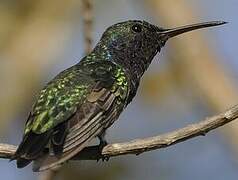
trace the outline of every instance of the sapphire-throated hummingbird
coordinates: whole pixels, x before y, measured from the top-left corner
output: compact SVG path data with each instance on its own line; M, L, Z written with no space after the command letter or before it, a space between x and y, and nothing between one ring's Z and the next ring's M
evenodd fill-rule
M217 21L203 23L184 26L178 28L166 29L153 25L145 21L133 20L129 20L111 26L104 32L100 40L94 49L77 64L61 72L42 89L36 99L25 125L24 135L22 141L17 150L13 159L17 159L17 167L22 168L34 160L33 170L36 171L50 169L58 166L70 159L82 150L95 137L99 137L101 147L107 143L104 138L105 130L110 127L135 96L142 76L149 66L152 60L165 44L168 39L183 33L198 29L225 24L225 22Z

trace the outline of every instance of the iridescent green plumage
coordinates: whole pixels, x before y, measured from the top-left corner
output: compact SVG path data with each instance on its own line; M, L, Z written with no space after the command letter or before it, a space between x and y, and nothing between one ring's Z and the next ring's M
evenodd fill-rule
M213 22L193 25L175 29L163 29L143 21L126 21L126 22L115 24L107 29L99 42L91 53L74 66L62 72L58 75L43 88L37 97L26 123L23 139L17 150L13 159L17 159L17 166L21 168L34 161L33 171L45 170L56 167L70 159L88 145L91 139L99 136L101 145L105 144L103 137L105 131L118 117L126 106L131 102L137 91L141 77L148 67L156 53L161 50L165 43L169 38L182 33L196 29L223 24L225 22Z
M89 91L92 81L86 77L80 76L81 70L77 66L67 69L69 70L64 71L47 85L40 93L36 102L33 107L31 115L34 116L34 120L27 122L26 126L25 133L29 132L31 130L38 134L43 133L53 127L62 122L76 112L78 104L82 103Z
M100 113L102 117L103 113L114 113L112 117L105 122L106 126L102 125L99 129L100 131L92 131L86 134L95 137L105 128L113 123L123 109L126 103L125 103L128 93L128 80L122 67L110 61L90 61L91 57L89 56L85 58L78 64L62 72L45 86L38 95L36 103L34 104L26 125L24 134L25 139L23 141L22 146L23 148L19 148L16 154L16 157L20 156L19 165L17 166L21 167L21 164L26 165L22 162L24 157L29 163L28 159L34 159L39 152L35 150L35 146L24 145L25 144L30 143L28 141L34 142L34 135L44 135L48 133L51 135L42 137L48 139L41 146L52 146L55 153L59 151L62 153L64 149L71 152L71 144L77 144L77 142L73 142L70 139L67 145L67 139L65 140L64 133L62 136L55 131L51 131L66 122L68 125L64 128L69 131L75 127L74 117L81 108L85 111L84 104L87 104L93 107L93 104L97 104L99 110L95 111L92 107L92 113L89 107L87 112L82 112L79 119L86 119L88 122ZM55 138L61 139L58 141L65 141L64 145L60 144L62 146L60 150L56 150L57 147L55 145L60 143L55 143ZM35 165L35 170L38 170L42 165ZM89 138L85 136L80 138L85 141ZM68 138L72 136L68 131ZM51 145L47 143L52 139ZM106 99L102 99L102 95L109 97L103 97ZM30 148L28 149L23 149L27 146ZM54 138L54 134L58 135ZM91 112L92 116L89 115ZM101 121L96 123L101 123Z
M92 88L95 84L97 79L105 78L105 71L107 74L109 69L114 82L109 82L108 87L109 85L110 90L120 97L120 101L118 102L125 100L127 91L128 85L125 74L121 68L112 64L111 65L95 67L103 63L94 62L90 62L74 66L64 71L60 74L47 85L40 93L34 106L31 115L35 119L27 122L25 130L25 134L29 132L30 130L37 134L43 133L67 119L76 112L78 106L84 101L86 97L92 90ZM102 79L106 81L108 79Z

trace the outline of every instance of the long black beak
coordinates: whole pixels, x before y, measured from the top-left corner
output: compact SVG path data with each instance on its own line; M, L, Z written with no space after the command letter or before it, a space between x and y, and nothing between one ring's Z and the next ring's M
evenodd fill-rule
M159 32L159 34L167 36L167 38L170 38L187 32L199 29L210 27L222 25L227 23L228 22L220 21L212 21L210 22L198 23L196 24L188 25L180 27L169 29L165 29Z

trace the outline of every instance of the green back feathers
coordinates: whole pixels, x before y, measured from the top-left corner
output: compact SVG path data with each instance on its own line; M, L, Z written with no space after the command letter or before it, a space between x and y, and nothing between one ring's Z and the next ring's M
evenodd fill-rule
M119 103L124 101L127 95L128 85L124 71L118 66L109 61L98 61L96 62L84 61L79 64L68 69L62 72L55 78L50 82L49 82L45 88L41 90L34 105L28 121L27 121L25 129L25 134L31 131L37 134L43 133L53 128L59 124L70 118L77 110L80 105L84 102L86 98L92 91L97 82L100 82L100 84L114 93L119 97Z
M76 68L77 67L72 67L61 73L46 86L40 93L37 98L37 100L33 106L30 119L27 123L25 130L25 134L31 130L38 134L46 132L46 131L67 119L76 112L78 106L85 98L87 94L90 87L90 79L88 80L81 72L81 70Z

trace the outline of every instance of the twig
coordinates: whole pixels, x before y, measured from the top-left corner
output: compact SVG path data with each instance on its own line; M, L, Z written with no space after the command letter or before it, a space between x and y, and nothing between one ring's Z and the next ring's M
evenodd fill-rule
M91 51L92 47L92 32L93 16L93 5L92 0L82 0L82 13L84 26L83 24L84 31L85 45L85 52L88 53Z
M101 153L98 146L91 146L84 149L77 155L72 160L94 160L99 159L103 157L109 157L122 155L127 154L134 154L138 155L144 152L167 147L177 143L182 142L189 139L197 136L204 135L208 132L219 127L224 125L238 118L238 104L227 111L216 116L211 117L197 123L191 124L183 128L164 134L157 136L142 139L138 139L127 142L121 143L109 144L103 148ZM11 158L15 151L16 147L12 145L4 144L0 144L0 158L7 158L7 159Z
M17 148L16 146L7 144L1 144L0 142L0 158L9 159L11 159L15 152Z

